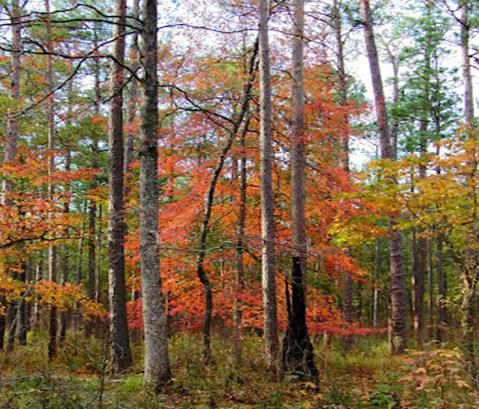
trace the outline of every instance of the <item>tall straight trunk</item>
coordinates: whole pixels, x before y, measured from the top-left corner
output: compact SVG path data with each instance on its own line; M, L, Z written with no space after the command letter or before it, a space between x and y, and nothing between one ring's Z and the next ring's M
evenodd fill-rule
M472 379L475 388L479 389L479 383L475 349L474 306L478 276L477 251L471 246L467 245L465 251L465 255L463 277L463 290L461 310L462 338L462 346L466 367ZM462 0L462 7L460 20L461 30L460 34L461 38L461 49L463 69L464 95L464 120L467 131L475 130L474 117L474 100L470 58L470 36L471 24L469 16L470 8L470 0ZM476 208L473 208L472 221L470 228L471 242L473 242L477 236L477 223ZM475 172L472 173L471 180Z
M126 137L124 161L124 175L130 173L130 166L134 158L134 140L136 132L134 131L134 127L137 117L138 97L139 99L138 90L138 81L133 77L129 89L129 97L127 109L128 113L127 118L128 129L126 131ZM136 72L140 67L139 60L138 62L139 56L138 34L136 31L132 36L132 40L129 55L131 69ZM139 17L139 8L140 0L134 0L133 4L132 17L137 18ZM125 183L125 193L127 193L127 187Z
M123 172L124 160L123 135L123 90L124 76L123 67L125 56L125 40L126 0L116 0L117 25L115 25L115 34L116 40L114 45L113 54L115 58L112 69L111 90L112 95L110 113L109 149L110 156L109 165L109 198L108 255L109 267L108 271L109 285L110 333L112 369L114 373L122 373L132 365L132 358L129 341L126 305L127 296L125 278L125 255L124 251L125 237L124 202L123 198L124 188L124 176Z
M50 200L54 200L54 187L50 177L55 170L55 160L54 151L56 142L55 116L55 103L53 93L47 98L48 143L49 156L48 171L49 178L48 187L48 195ZM58 330L57 313L57 306L51 304L49 314L49 331L48 354L49 359L53 359L57 354L57 334ZM49 281L56 282L57 278L57 247L53 244L49 244L48 251L48 277ZM46 27L47 33L47 50L52 53L52 30L50 18L50 4L49 0L45 0L45 11L47 15ZM53 92L54 86L53 57L49 54L47 57L47 80L49 92Z
M157 0L144 0L142 18L143 23L141 32L142 44L141 54L144 71L143 85L143 101L141 113L140 155L140 256L145 346L144 363L144 381L158 391L171 379L168 351L167 315L164 308L160 270L158 227L159 194L158 189L158 105L157 47Z
M95 301L97 296L97 205L95 199L90 198L88 208L88 233L87 266L87 295L89 299ZM100 74L101 67L99 58L94 58L94 78L95 100L95 115L100 116L101 93ZM92 138L92 157L90 165L92 169L98 169L98 163L97 159L98 151L98 141L95 135ZM98 44L98 28L95 24L93 31L93 39L95 48ZM94 322L88 321L86 327L86 331L87 335L91 335L93 331ZM89 188L94 189L97 187L97 180L94 176Z
M11 76L10 97L17 102L16 106L20 107L20 83L21 63L22 41L22 27L20 23L21 19L22 11L19 0L13 0L11 7L11 27L12 49ZM18 130L17 113L12 110L7 112L7 123L4 159L4 163L14 162L17 152ZM16 326L16 307L12 302L7 302L6 298L2 295L0 299L1 304L8 309L6 317L1 316L0 327L0 333L1 343L3 344L5 330L8 330L7 350L13 349L14 338L14 334ZM5 178L2 188L2 205L7 206L11 206L14 204L8 194L13 190L12 182Z
M418 229L417 234L417 256L413 274L414 280L413 305L414 315L413 319L416 342L418 346L422 346L425 334L424 301L425 284L427 267L427 255L428 241L424 234L424 229ZM430 97L432 53L433 41L431 30L428 26L425 33L424 55L422 81L424 85L421 95L423 100L420 114L419 129L419 153L422 160L426 161L428 139L429 123L429 119L431 111ZM426 0L426 18L430 21L432 17L432 4L430 0ZM419 168L419 179L424 179L427 175L427 168L424 163L420 163Z
M294 27L292 45L292 111L291 162L291 210L292 238L292 262L291 297L288 301L288 325L283 347L283 360L285 372L299 377L316 381L318 380L318 371L314 362L313 348L309 338L306 317L307 265L306 261L307 253L305 207L305 182L304 97L304 0L294 0Z
M237 224L237 237L235 253L236 257L235 283L233 313L233 344L232 353L234 366L237 371L240 367L242 358L241 337L242 304L241 297L244 287L244 257L245 235L246 208L247 190L247 161L245 149L246 149L246 135L248 131L250 116L248 115L240 139L241 153L239 161L239 208Z
M462 60L462 72L464 87L464 119L466 127L472 129L474 122L474 99L472 77L470 59L470 35L469 0L462 0L462 7L460 21L461 52Z
M265 355L265 361L268 373L274 378L279 376L279 349L275 273L275 247L274 198L272 174L274 158L272 144L272 108L269 39L268 25L269 15L269 1L261 0L259 11L259 38L260 76L260 156L261 210L261 233L262 245L261 249L264 329Z
M401 234L397 227L399 215L395 214L389 218L389 242L391 289L391 309L390 330L391 352L395 354L404 352L407 342L407 299L406 278L404 268L404 260ZM389 138L388 119L378 54L376 46L369 0L361 0L360 4L362 20L374 94L377 124L380 138L381 154L382 159L395 160L395 150Z
M61 278L61 285L63 286L68 282L71 263L70 262L70 249L67 243L63 247L63 252L61 260L61 269L62 273ZM65 342L68 323L71 311L62 311L60 315L59 342L60 346L63 346ZM73 81L70 81L68 85L68 104L65 125L71 125L72 111L72 103L71 99L73 92ZM63 147L65 151L64 155L65 165L65 171L70 173L71 167L72 156L71 151L71 145L68 141ZM70 202L66 201L64 205L64 214L70 214ZM69 183L66 187L67 192L71 189L71 186ZM67 237L69 234L69 230L67 227Z

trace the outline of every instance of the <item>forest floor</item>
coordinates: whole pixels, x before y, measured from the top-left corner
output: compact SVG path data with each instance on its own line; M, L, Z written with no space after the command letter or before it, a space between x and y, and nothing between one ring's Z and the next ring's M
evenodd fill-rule
M319 390L314 384L287 379L280 383L266 381L263 370L261 338L247 335L243 342L243 362L239 371L234 370L231 361L229 344L218 336L214 340L215 365L205 368L201 362L201 339L196 335L180 335L172 337L170 351L174 381L163 394L154 394L143 387L141 369L141 346L134 347L135 365L131 373L120 378L107 377L108 366L106 345L97 339L84 339L83 334L70 334L58 357L50 364L46 357L46 333L32 333L29 338L29 345L8 353L0 353L0 409L90 409L231 408L337 408L416 408L420 409L479 408L479 396L473 392L463 371L459 350L427 346L423 352L410 351L403 357L390 357L385 339L371 338L359 338L346 351L339 341L332 341L326 347L321 340L316 344L316 356L321 378Z

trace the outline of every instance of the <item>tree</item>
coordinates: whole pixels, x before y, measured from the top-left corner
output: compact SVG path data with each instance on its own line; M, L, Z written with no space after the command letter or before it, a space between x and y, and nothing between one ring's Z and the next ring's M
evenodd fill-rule
M288 326L283 345L284 365L284 371L314 380L318 380L318 371L314 362L313 348L309 339L306 317L307 266L306 261L307 252L305 206L305 155L304 96L304 50L304 0L294 0L294 25L292 45L292 105L291 156L291 207L292 247L291 300L287 294L288 302Z
M116 62L112 65L111 90L112 97L110 112L110 126L109 141L110 161L109 184L109 230L108 234L109 250L109 293L110 315L110 333L112 364L113 373L121 373L131 366L132 359L129 342L126 306L125 263L124 249L125 235L124 206L123 201L124 185L123 181L124 175L123 118L123 93L124 81L123 66L125 59L125 32L126 0L117 0L116 7L118 19L118 23L115 27L115 36L114 55Z
M390 267L391 287L391 325L390 329L391 353L403 353L406 347L407 339L406 307L407 303L407 295L401 234L397 229L397 215L393 215L390 219L389 224L390 229L389 236ZM381 157L384 159L394 159L394 149L390 141L388 125L388 117L379 61L374 32L369 0L361 0L360 5L362 22L373 87L377 123L381 149Z
M143 94L143 101L141 113L141 126L139 155L140 161L140 249L141 277L143 300L143 313L145 337L145 359L144 378L146 383L151 385L155 390L159 390L170 381L171 377L168 352L167 317L164 308L160 273L158 231L158 207L159 203L157 178L158 172L158 143L157 139L158 125L158 88L157 65L157 0L144 0L142 16L143 22L141 33L141 60L144 71L144 76L142 80Z
M268 24L269 14L268 0L261 0L259 12L260 84L260 142L261 166L260 170L261 188L261 245L262 275L264 319L264 335L266 364L268 373L274 377L279 376L279 347L277 321L276 290L275 274L274 195L272 183L273 154L272 143L272 124L271 87Z

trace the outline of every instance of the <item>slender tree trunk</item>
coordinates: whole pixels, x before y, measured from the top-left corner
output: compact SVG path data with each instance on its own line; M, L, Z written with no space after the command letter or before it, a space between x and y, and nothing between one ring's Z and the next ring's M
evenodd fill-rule
M445 339L444 335L447 325L447 309L446 305L447 297L447 287L446 278L443 266L443 239L440 237L438 237L436 243L436 264L437 286L437 296L436 300L437 308L437 326L436 337L439 342L443 342Z
M22 46L22 28L21 21L22 9L18 0L13 0L10 11L11 15L12 58L11 69L11 79L10 96L16 103L16 107L19 107L21 103L20 86L21 60ZM18 130L17 113L12 110L7 112L6 136L4 158L4 163L10 163L15 161L17 152ZM8 329L7 351L12 350L14 345L14 337L16 325L16 306L11 302L7 302L6 298L2 296L1 302L7 311L4 323L0 321L0 336L3 342L5 329ZM5 207L14 205L8 194L13 190L13 185L11 181L4 179L2 189L2 203Z
M90 300L96 301L97 295L97 205L95 199L90 198L88 208L88 237L87 242L88 246L87 251L87 295ZM101 93L100 74L101 67L99 58L94 58L94 78L95 100L95 115L100 116ZM98 143L97 136L93 135L91 140L92 148L91 164L90 165L92 169L98 169L98 163L97 159L98 151ZM95 324L92 319L88 319L85 326L85 331L87 336L91 336L93 332ZM93 30L93 36L94 46L97 47L98 43L98 28L95 23ZM90 185L90 189L95 189L99 185L95 175Z
M230 132L225 144L222 149L217 163L213 172L213 176L210 183L206 196L203 217L201 225L198 254L196 265L197 269L197 275L203 287L203 291L205 302L205 307L203 327L203 360L205 364L209 364L213 362L210 338L213 308L213 297L211 284L204 268L204 260L206 253L207 238L209 231L209 227L216 187L223 168L224 164L234 140L247 113L249 108L252 87L254 78L255 64L257 53L257 43L256 41L250 62L249 71L249 77L245 87L240 111L238 116L234 121L233 128Z
M55 158L54 151L56 142L55 116L55 103L53 93L47 98L48 143L49 156L48 171L49 178L48 187L49 200L54 200L54 186L51 180L51 176L55 170ZM49 331L48 354L49 361L57 356L57 334L58 330L57 313L57 306L52 304L49 311ZM57 278L57 247L53 244L49 244L48 251L48 277L49 281L56 282ZM52 30L50 18L50 4L49 0L45 0L45 11L47 15L46 29L47 31L47 50L52 53ZM53 92L54 86L53 56L48 54L47 59L47 80L49 92Z
M404 262L401 233L397 228L399 215L392 215L389 221L389 241L390 263L391 291L391 310L390 329L391 351L393 354L403 353L406 347L407 339L407 315L406 311L407 297L406 278L404 268ZM360 5L366 45L373 86L377 123L380 138L381 156L384 159L394 160L395 150L390 141L388 127L388 118L386 107L382 80L371 15L369 0L361 0Z
M246 154L245 150L246 146L246 135L248 131L250 117L248 113L240 140L241 150L239 172L239 210L237 224L236 261L235 287L235 291L233 311L233 361L235 369L239 370L242 358L241 337L242 302L241 297L244 287L244 262L245 230L246 210L247 188L247 170L246 166L247 162Z
M421 347L424 341L425 333L424 300L425 282L427 267L427 255L428 241L424 234L424 229L418 229L417 234L417 258L413 274L414 278L414 321L413 319L416 341L417 345ZM422 160L426 161L428 139L429 123L429 118L431 111L430 97L431 79L431 64L433 41L431 30L428 26L425 33L423 79L424 88L421 93L422 101L422 105L420 114L419 135L419 153ZM430 21L432 17L432 4L430 0L426 0L426 18ZM427 175L427 168L424 163L420 163L419 168L419 179L424 179Z
M427 270L428 278L428 308L429 312L428 333L428 337L431 341L434 337L434 309L435 311L434 304L435 306L434 299L434 279L433 256L433 243L431 239L428 239L427 244L428 266Z
M23 346L27 345L27 307L26 296L25 292L22 292L21 299L18 304L18 317L17 315L18 325L17 333L18 339L18 343ZM21 273L19 275L19 280L24 283L28 282L27 281L27 270L28 266L26 261L23 264Z
M294 33L292 45L292 127L291 156L291 202L292 244L293 252L292 257L291 298L288 303L288 326L283 345L283 359L285 372L299 377L316 381L318 380L318 371L314 362L313 348L309 338L306 317L307 264L306 259L307 253L305 207L305 176L304 105L304 50L304 0L294 0Z
M143 301L143 313L145 340L144 371L144 381L157 391L161 390L171 379L168 351L168 339L167 316L164 308L160 270L158 227L159 194L158 189L158 145L157 134L159 125L158 120L157 31L157 0L144 0L142 18L143 23L141 32L142 44L141 54L144 71L143 86L143 101L141 113L140 155L140 258Z
M463 296L461 307L462 346L462 350L464 357L465 366L467 371L471 377L475 389L477 390L479 387L478 371L476 362L475 345L475 334L474 305L476 284L471 284L467 278L468 273L464 273L465 289ZM471 272L470 276L474 276L476 274Z
M124 188L124 176L123 172L124 160L123 135L123 91L124 74L122 65L125 60L125 32L126 0L116 0L116 14L118 18L118 23L115 27L115 34L116 39L113 52L115 59L112 69L111 88L112 95L110 113L109 149L110 156L109 177L109 224L108 229L109 269L108 273L109 281L110 334L112 369L113 373L122 373L132 365L132 357L129 344L126 304L125 259L124 249L125 237L124 202L123 198Z
M468 246L465 250L465 266L463 274L463 298L461 308L462 317L461 321L463 334L462 335L462 346L466 367L473 381L476 391L479 387L479 383L475 352L474 301L476 296L477 278L477 250ZM470 8L469 0L462 0L461 27L461 49L463 69L464 95L464 120L467 131L471 131L475 129L474 118L474 99L470 59L470 20L469 16ZM473 223L471 228L472 242L477 236L477 221L476 210L474 207L473 212Z
M375 244L374 270L373 287L373 307L372 322L373 328L378 328L378 318L379 296L379 283L381 268L381 243L379 238L377 238Z
M70 261L70 250L68 244L63 245L63 252L61 260L61 285L63 286L67 283L69 279ZM62 311L60 314L59 343L61 347L64 345L66 339L66 335L69 317L70 317L70 311ZM71 170L71 147L67 145L65 155L65 171L68 172ZM64 213L67 214L70 212L70 204L67 200L64 205ZM67 114L69 118L71 115L71 111ZM68 185L67 189L70 190L70 185ZM67 237L68 235L68 228L67 230ZM71 88L70 91L71 94Z
M40 320L40 303L38 299L38 294L35 294L34 301L32 308L31 318L30 325L31 328L35 328L39 326ZM36 262L34 276L34 283L39 282L43 277L43 252L39 252L38 261Z
M474 126L474 98L470 58L470 35L469 0L461 0L462 6L460 21L461 52L462 58L462 71L464 87L464 118L466 127L470 129Z
M128 114L127 121L128 127L126 131L126 137L124 161L124 174L126 175L130 173L130 166L134 158L134 141L136 132L134 130L137 116L138 98L139 98L138 91L138 84L137 80L133 78L129 87ZM139 61L138 34L134 33L132 36L131 48L129 53L131 69L136 72L140 67ZM134 0L132 15L135 19L139 17L139 8L140 0ZM125 185L125 197L128 192L126 183Z
M262 262L262 278L263 300L265 356L266 366L269 376L276 379L279 375L279 348L277 314L275 268L275 248L274 197L272 175L274 157L272 146L272 107L268 26L269 12L269 1L261 0L259 12L259 44L260 66L260 144L261 166L260 170L261 190L261 228L262 248L261 252Z

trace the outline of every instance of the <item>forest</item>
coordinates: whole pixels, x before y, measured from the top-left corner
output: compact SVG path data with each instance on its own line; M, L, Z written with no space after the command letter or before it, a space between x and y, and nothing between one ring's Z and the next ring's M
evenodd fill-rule
M456 409L479 408L479 123L476 119L479 58L479 1L469 0L0 0L0 409L122 409L139 408Z

